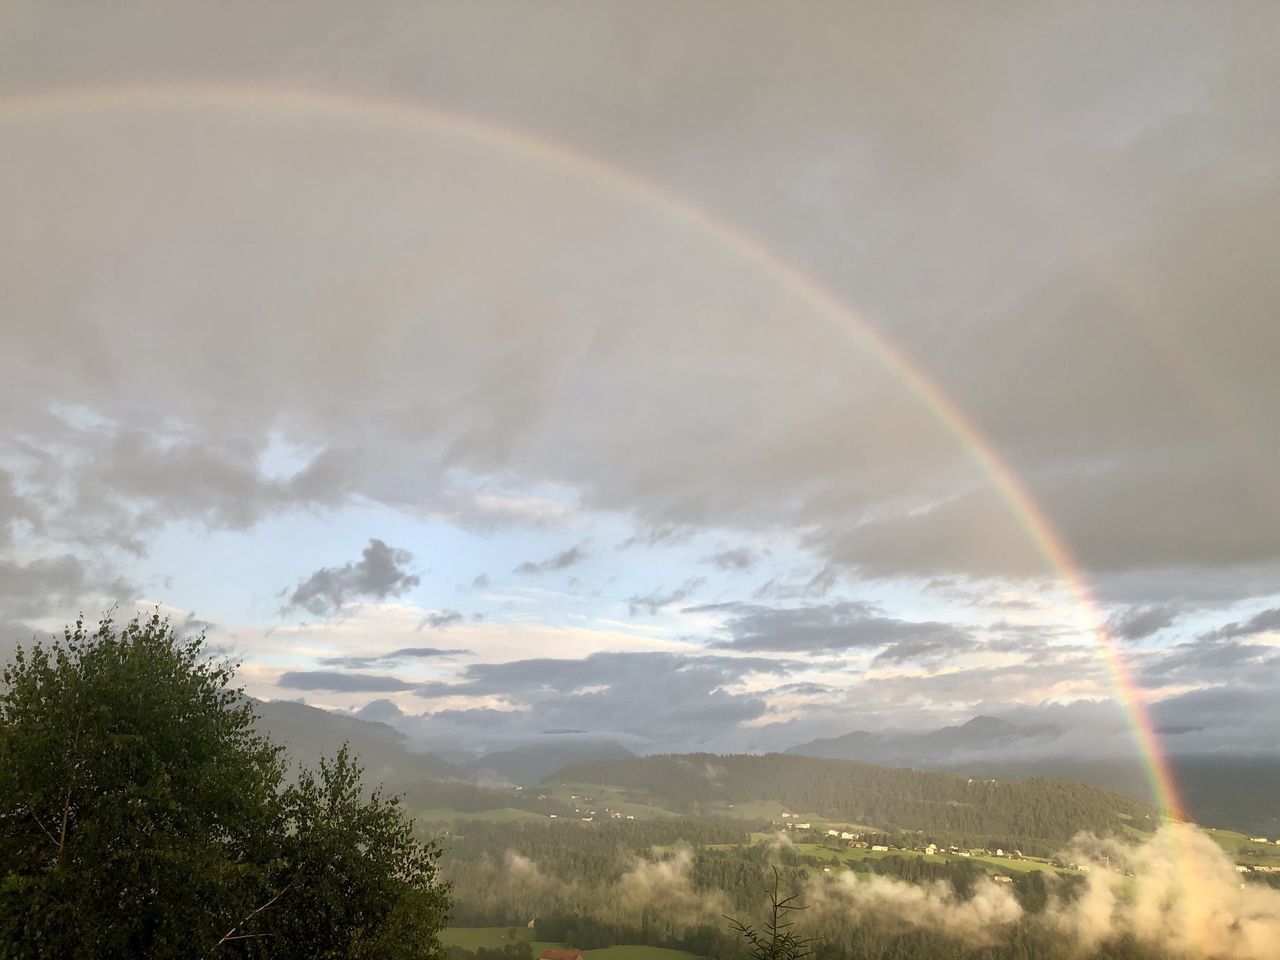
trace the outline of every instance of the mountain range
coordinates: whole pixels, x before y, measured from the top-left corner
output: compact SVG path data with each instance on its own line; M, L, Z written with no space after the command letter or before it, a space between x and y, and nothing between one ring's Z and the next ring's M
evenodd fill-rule
M535 784L569 767L630 760L636 755L620 743L576 732L533 737L524 745L452 762L432 753L416 752L404 734L389 725L287 701L255 702L260 729L287 748L291 762L315 768L321 755L331 756L346 742L364 766L366 781L400 788L427 783L466 785L472 792L500 784ZM859 762L894 768L908 767L1011 780L1042 776L1085 784L1147 800L1153 799L1146 767L1136 760L1037 757L1037 748L1048 747L1058 735L1057 728L1020 726L996 717L978 716L963 724L925 732L849 733L838 737L817 739L788 748L785 755ZM1235 827L1270 836L1280 834L1280 759L1268 757L1174 756L1168 759L1187 811L1199 824Z
M1015 747L1023 750L1030 746L1049 743L1061 734L1054 726L1024 727L995 717L977 716L961 725L946 727L926 732L896 732L876 733L857 731L833 738L817 739L788 748L784 752L792 755L853 760L899 767L953 767L968 755L989 755L994 751L1007 751Z

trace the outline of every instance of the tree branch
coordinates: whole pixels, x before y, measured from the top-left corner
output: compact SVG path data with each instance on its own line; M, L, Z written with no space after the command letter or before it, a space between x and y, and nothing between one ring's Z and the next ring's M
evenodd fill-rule
M75 757L83 725L83 713L78 718L76 731L72 746L72 770L69 774L61 822L60 838L57 842L58 848L58 861L60 865L65 860L65 848L69 821L70 807L70 802L74 784L75 765Z
M29 812L32 818L48 838L56 847L60 847L59 842L40 820L34 810L29 809Z
M224 934L211 949L210 954L218 947L229 941L260 936L264 934L245 934L235 935L236 931L249 922L259 914L271 906L284 895L292 885L292 880L267 901L255 909L248 915Z

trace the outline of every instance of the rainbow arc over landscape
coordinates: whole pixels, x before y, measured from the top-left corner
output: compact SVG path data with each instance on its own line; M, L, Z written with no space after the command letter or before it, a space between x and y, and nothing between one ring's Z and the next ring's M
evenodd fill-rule
M303 88L219 83L215 84L146 84L85 88L61 88L0 96L0 123L62 115L152 109L207 110L239 115L259 115L428 129L435 134L465 139L483 147L516 153L524 159L619 190L766 272L800 301L834 324L892 374L967 452L1070 595L1083 625L1090 631L1117 698L1126 713L1156 802L1167 817L1184 819L1183 808L1144 699L1090 591L1084 575L1052 522L990 439L938 384L880 329L793 262L738 227L657 184L574 147L492 121L412 101Z

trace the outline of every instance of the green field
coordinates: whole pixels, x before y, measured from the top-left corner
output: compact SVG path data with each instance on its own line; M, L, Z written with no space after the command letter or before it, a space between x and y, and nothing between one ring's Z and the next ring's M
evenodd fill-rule
M673 949L639 945L619 945L594 950L584 951L584 957L588 960L695 960L695 954Z
M1205 828L1205 832L1226 852L1238 863L1259 866L1280 866L1280 847L1273 844L1262 844L1253 842L1248 835L1236 831Z
M1037 871L1052 873L1075 873L1079 871L1055 867L1046 860L1031 858L1016 859L990 856L961 857L953 854L926 854L919 851L896 849L881 851L858 848L833 848L818 844L797 843L794 848L804 855L827 860L834 866L846 866L856 861L881 859L894 856L913 857L936 863L955 863L969 861L977 864L989 873L1021 873Z
M528 943L531 958L536 958L544 949L563 949L565 944L533 940L534 930L526 927L450 927L442 932L441 941L444 946L455 946L470 950L485 948L501 947L514 942ZM584 951L584 956L590 960L695 960L695 955L684 951L664 948L636 945L619 945L599 949Z
M418 811L415 815L416 819L423 822L455 822L469 820L501 823L543 821L549 819L546 815L511 807L472 812L464 812L449 808L435 808Z
M526 927L449 927L441 933L441 943L446 946L457 946L468 949L500 947L512 942L533 942L534 929Z
M596 809L598 819L603 816L603 809L607 807L621 812L624 816L631 815L638 819L659 819L680 817L678 813L644 801L633 792L610 786L595 785L577 782L566 782L557 784L544 784L537 790L571 807L578 806L583 810ZM590 802L585 801L583 797L591 797ZM570 799L575 794L579 799Z

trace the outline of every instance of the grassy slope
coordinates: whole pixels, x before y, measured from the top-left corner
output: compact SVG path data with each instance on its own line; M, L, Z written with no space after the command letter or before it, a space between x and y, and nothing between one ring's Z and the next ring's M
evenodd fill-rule
M799 852L820 859L829 859L833 866L846 866L856 861L880 859L894 856L915 857L930 862L942 863L967 861L976 864L989 873L1019 873L1035 871L1066 874L1079 872L1055 867L1047 861L1030 857L1019 860L989 856L974 856L966 858L950 854L926 854L920 851L902 850L877 851L858 848L845 848L835 849L817 844L797 843L794 848Z
M470 820L505 823L516 822L543 822L549 819L545 815L512 807L504 807L495 809L471 812L459 811L447 808L432 808L414 812L415 818L424 823L446 822L451 823Z
M442 932L441 941L446 946L457 946L468 949L501 947L513 942L524 942L529 944L531 958L535 958L545 949L562 949L564 944L533 940L534 930L523 927L451 927ZM587 951L583 955L590 960L693 960L694 954L672 949L637 945L622 945Z

